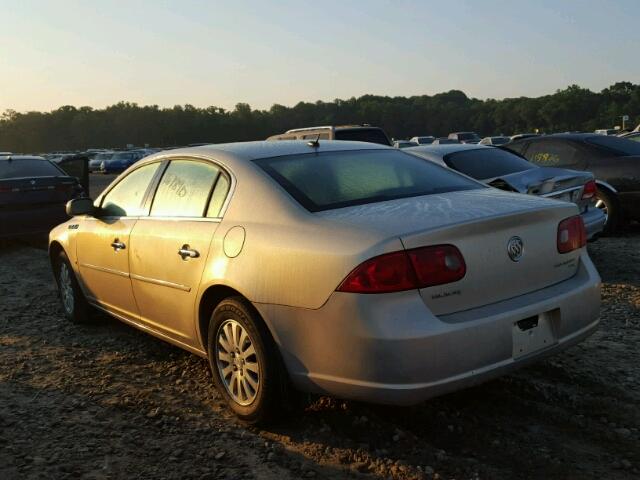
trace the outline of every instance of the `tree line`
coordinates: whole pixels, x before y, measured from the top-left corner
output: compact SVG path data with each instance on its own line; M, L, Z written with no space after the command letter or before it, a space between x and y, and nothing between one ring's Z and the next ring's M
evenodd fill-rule
M533 98L526 97L482 100L468 97L463 91L455 90L430 96L393 97L370 95L329 102L301 102L291 107L275 104L268 110L255 110L245 103L238 103L232 111L213 106L202 109L191 105L161 108L156 105L144 106L124 101L100 110L87 107L64 106L49 112L17 112L9 109L0 116L0 151L29 152L45 152L63 150L80 150L99 147L123 148L128 144L164 147L206 142L215 143L264 139L270 135L305 126L366 123L381 127L392 137L405 138L417 135L445 136L452 131L474 131L482 135L523 133L537 130L541 132L588 131L621 125L621 115L629 115L628 127L640 124L640 85L629 82L619 82L597 93L575 84L549 95Z

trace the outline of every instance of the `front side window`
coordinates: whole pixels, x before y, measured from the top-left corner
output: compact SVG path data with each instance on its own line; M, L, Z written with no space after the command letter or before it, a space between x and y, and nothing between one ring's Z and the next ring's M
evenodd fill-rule
M617 155L627 156L640 155L640 145L637 144L638 139L633 139L637 141L633 143L630 139L611 136L599 136L587 137L586 142L590 144L605 148Z
M164 217L203 217L214 185L220 173L220 169L211 163L189 160L172 160L164 173L156 192L151 209L151 216Z
M484 188L481 184L466 178L452 171L396 149L388 150L361 150L304 154L260 159L254 161L305 208L312 212L408 197Z
M145 165L131 172L110 190L103 199L101 208L104 215L109 216L138 216L146 214L142 204L145 194L154 175L161 164L157 162Z

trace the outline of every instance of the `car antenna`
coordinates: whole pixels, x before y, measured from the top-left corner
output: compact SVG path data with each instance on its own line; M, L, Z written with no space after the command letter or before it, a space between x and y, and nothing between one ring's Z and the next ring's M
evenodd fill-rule
M320 133L318 133L315 139L307 142L307 145L314 148L318 148L320 145L319 143Z

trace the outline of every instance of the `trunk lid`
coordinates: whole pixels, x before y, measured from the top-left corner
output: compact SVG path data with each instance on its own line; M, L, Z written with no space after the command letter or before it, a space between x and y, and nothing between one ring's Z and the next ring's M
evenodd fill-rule
M583 200L582 195L585 183L594 179L592 173L547 167L540 167L524 171L501 176L485 180L486 183L496 188L507 190L512 190L523 193L542 196L568 202L576 203L583 212L591 200Z
M321 215L343 223L370 228L372 223L389 235L399 237L406 249L442 244L455 245L463 255L466 265L466 276L457 282L420 289L420 296L435 315L448 314L478 307L532 292L563 281L573 276L577 272L580 250L560 255L557 250L557 230L559 222L578 213L576 206L570 203L553 201L538 197L498 191L493 189L481 189L390 201L325 212ZM522 256L517 262L509 258L508 242L515 237L521 238L524 249Z
M29 177L6 179L0 179L0 206L3 208L15 209L24 207L28 208L53 204L64 204L69 200L79 195L83 190L76 179L72 177L59 176L57 177Z

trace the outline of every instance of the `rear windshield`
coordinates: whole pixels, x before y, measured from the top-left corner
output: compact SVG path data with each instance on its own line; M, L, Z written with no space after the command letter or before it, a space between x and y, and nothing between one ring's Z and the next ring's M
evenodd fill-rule
M361 128L357 129L335 130L335 140L339 140L358 141L381 144L384 145L390 145L390 143L383 131L378 128Z
M42 159L16 159L11 161L5 160L0 161L0 179L28 177L64 176L66 175L49 161Z
M607 136L599 135L597 136L588 137L585 141L590 144L603 147L619 155L629 156L632 155L640 155L640 144L627 139L613 136Z
M458 140L469 140L480 139L478 135L474 133L458 133L457 136Z
M532 169L537 167L531 163L509 152L496 148L481 148L471 150L461 151L449 154L444 157L445 163L452 168L476 179L481 180L488 179Z
M451 171L398 150L358 150L357 151L314 153L308 154L260 159L254 161L287 191L294 198L307 209L313 212L401 198L483 188L481 184L465 178Z
M113 155L113 153L99 153L101 154L97 154L94 158L94 160L103 160L110 159Z

